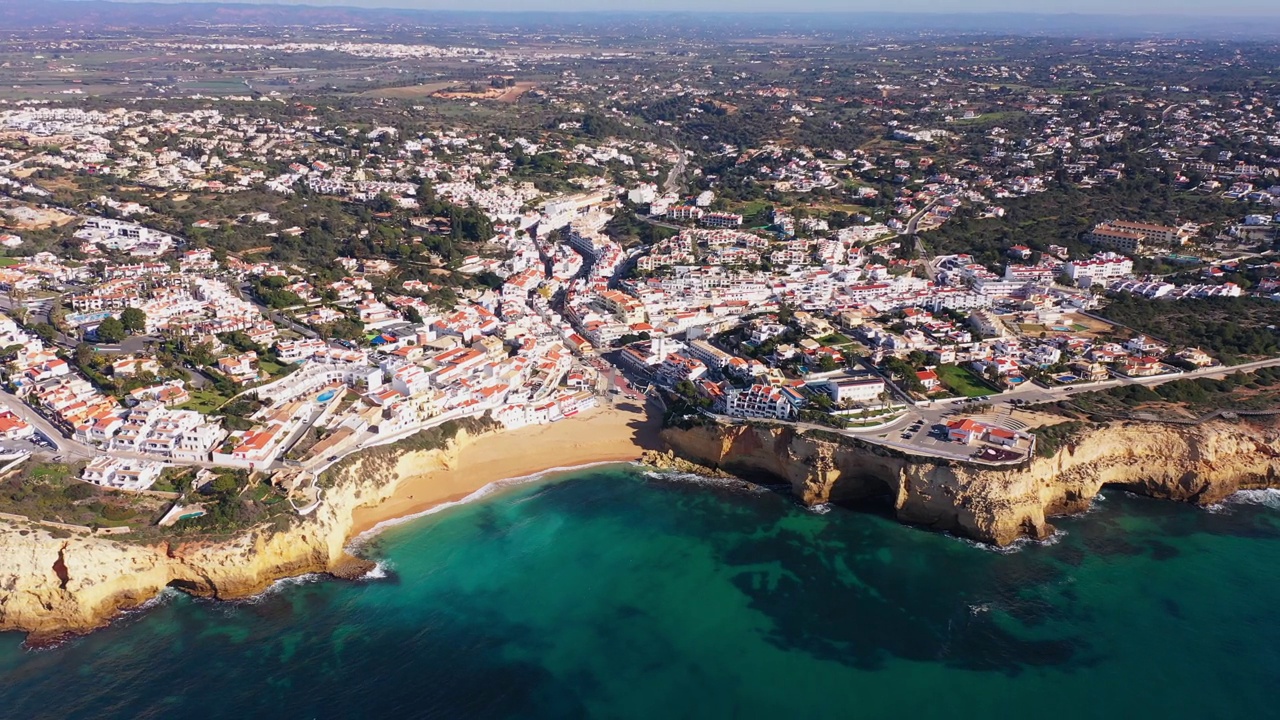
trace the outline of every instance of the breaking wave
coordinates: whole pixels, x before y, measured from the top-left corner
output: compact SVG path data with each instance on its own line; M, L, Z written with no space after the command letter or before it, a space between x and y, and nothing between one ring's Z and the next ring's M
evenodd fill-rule
M475 502L507 488L532 482L552 476L575 472L596 467L621 464L616 461L604 461L571 466L557 467L521 476L495 481L484 486L459 500L441 503L423 511L384 521L354 537L348 544L348 548L358 548L370 539L389 528L396 526L455 507Z
M949 533L947 535L967 545L989 552L1005 555L1009 555L1020 552L1029 547L1046 547L1058 544L1067 533L1061 529L1056 529L1053 533L1044 539L1020 538L1005 546L1000 546L984 543L967 538L959 537Z
M1273 509L1280 510L1280 489L1272 488L1256 489L1238 491L1220 502L1204 507L1206 511L1213 513L1221 513L1230 512L1233 505L1250 505L1261 506Z

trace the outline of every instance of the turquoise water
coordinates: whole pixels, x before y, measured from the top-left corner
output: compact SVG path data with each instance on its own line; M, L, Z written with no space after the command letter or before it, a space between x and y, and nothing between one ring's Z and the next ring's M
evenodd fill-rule
M872 512L836 508L823 515L800 508L783 495L687 482L611 467L514 489L392 529L364 548L387 567L386 576L360 582L308 581L285 584L252 602L222 604L174 596L101 632L43 652L22 651L18 635L0 635L0 718L355 718L794 718L840 717L967 718L1212 718L1277 716L1280 673L1280 511L1264 504L1233 503L1214 512L1111 493L1087 516L1061 521L1057 541L1002 555L949 537L904 527ZM1275 503L1278 495L1254 494L1255 501Z
M336 390L331 390L326 391L322 393L316 398L317 402L321 403L325 403L332 399L336 394Z

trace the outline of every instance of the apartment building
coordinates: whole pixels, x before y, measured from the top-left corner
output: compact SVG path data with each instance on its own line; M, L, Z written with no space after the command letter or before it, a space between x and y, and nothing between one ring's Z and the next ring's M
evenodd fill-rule
M1097 282L1106 282L1117 279L1127 278L1133 276L1133 262L1130 258L1114 253L1109 252L1097 254L1086 260L1069 261L1064 267L1064 271L1071 280L1081 287L1088 287Z
M796 414L796 407L783 393L781 388L762 384L756 384L746 389L729 391L725 396L725 413L734 417L769 419L792 419Z
M98 456L91 460L84 469L81 476L83 480L102 486L134 491L146 490L158 480L164 468L163 463L153 461L115 458L108 456Z
M867 403L879 399L886 391L885 382L880 378L870 375L837 377L821 381L820 387L825 392L838 404L855 403Z
M1185 244L1191 233L1187 227L1173 227L1154 224L1114 220L1104 224L1112 230L1143 236L1150 243L1168 246L1179 246Z
M1147 235L1126 230L1114 229L1104 224L1096 227L1084 238L1090 243L1103 247L1109 248L1130 254L1136 254L1141 252L1147 239Z
M707 227L716 228L733 228L740 227L743 222L743 216L738 214L728 213L714 212L703 215L700 220L701 224Z
M703 362L697 359L673 353L666 357L657 369L656 378L658 383L668 387L674 386L684 380L694 381L706 375L707 367Z

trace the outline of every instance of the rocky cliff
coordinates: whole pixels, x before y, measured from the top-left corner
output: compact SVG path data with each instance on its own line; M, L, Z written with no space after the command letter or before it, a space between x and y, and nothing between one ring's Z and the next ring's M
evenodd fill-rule
M1217 421L1193 427L1138 423L1111 423L1086 430L1052 457L1036 458L1019 467L1000 469L901 454L856 441L812 439L785 428L714 426L664 430L663 438L677 454L694 462L743 475L762 474L788 481L797 497L807 504L860 500L880 496L888 499L900 520L1004 546L1021 537L1043 537L1053 531L1046 518L1084 511L1102 487L1113 486L1156 498L1212 504L1242 489L1280 486L1280 431L1275 426Z
M310 573L325 573L347 577L362 575L371 565L345 551L352 528L352 513L357 507L376 504L390 496L400 480L452 464L469 437L463 429L442 450L398 451L391 447L353 458L338 469L319 509L287 530L254 529L225 542L169 542L146 545L100 536L75 536L59 540L39 526L19 527L0 521L0 630L28 631L30 643L46 642L63 634L84 632L106 625L119 611L140 606L170 586L198 596L226 599L256 595L279 579Z

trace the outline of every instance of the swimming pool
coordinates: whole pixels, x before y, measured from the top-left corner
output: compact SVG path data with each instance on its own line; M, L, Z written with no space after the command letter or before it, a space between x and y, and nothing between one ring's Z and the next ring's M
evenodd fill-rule
M1065 384L1073 383L1078 381L1080 379L1078 377L1070 374L1066 374L1060 375L1054 378L1058 383Z
M324 403L330 401L336 394L336 389L330 389L321 394L316 398L317 402Z

